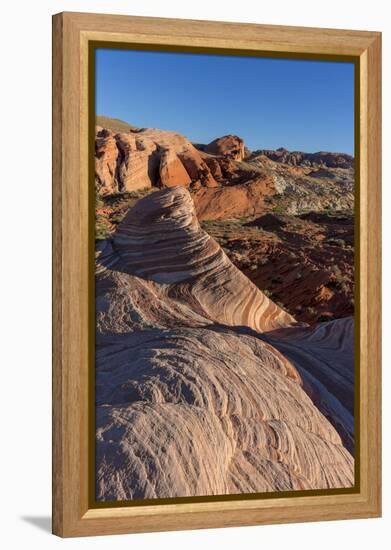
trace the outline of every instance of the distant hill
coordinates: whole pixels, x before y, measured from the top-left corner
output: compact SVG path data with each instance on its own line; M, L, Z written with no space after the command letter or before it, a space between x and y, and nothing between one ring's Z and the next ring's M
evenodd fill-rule
M126 122L116 118L112 118L101 115L96 115L96 125L101 126L104 128L111 130L115 132L120 132L124 133L138 128Z
M354 157L345 153L337 153L321 151L313 153L308 153L300 151L290 151L282 147L276 150L269 150L265 149L261 150L253 151L248 160L253 160L261 156L265 156L276 162L294 166L312 166L318 168L323 166L331 168L339 168L348 169L354 167Z

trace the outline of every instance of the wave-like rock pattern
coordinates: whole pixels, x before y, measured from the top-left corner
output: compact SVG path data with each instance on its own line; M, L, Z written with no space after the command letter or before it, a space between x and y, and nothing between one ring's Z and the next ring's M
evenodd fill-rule
M172 189L154 193L141 200L131 209L113 237L112 250L101 262L115 270L165 285L163 289L166 294L182 303L190 303L193 308L201 313L208 321L232 326L244 325L261 332L284 327L296 324L294 318L269 299L234 266L220 247L199 225L190 194L185 188L177 187Z
M305 349L305 340L327 357L327 337L297 326L294 319L266 297L232 264L216 242L200 229L189 193L184 188L175 187L151 195L139 201L129 213L97 260L96 291L97 328L96 373L96 452L97 466L96 497L103 501L349 487L354 483L354 461L336 429L310 395L308 378L309 362L302 369L274 341L282 342L289 347L288 333L299 331L297 341ZM324 388L332 389L322 379L322 400L330 399ZM332 337L336 357L339 348ZM320 368L311 374L320 378Z
M225 328L207 329L193 329L146 331L118 336L97 353L97 395L98 399L97 432L97 499L108 500L168 497L340 487L352 485L353 458L341 443L340 437L302 389L297 372L288 361L271 346L252 336L238 335Z
M301 376L304 384L304 388L321 411L333 424L341 436L344 444L349 451L354 454L354 320L350 317L320 324L313 327L276 331L275 335L269 333L268 340L288 358L294 364Z

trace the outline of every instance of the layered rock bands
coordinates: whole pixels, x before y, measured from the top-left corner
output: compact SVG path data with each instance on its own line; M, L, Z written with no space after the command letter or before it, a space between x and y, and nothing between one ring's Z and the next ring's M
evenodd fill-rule
M112 238L104 243L97 255L96 278L96 495L98 500L107 501L350 487L354 484L353 365L353 323L349 319L309 326L301 324L266 296L232 264L222 249L199 225L190 193L182 186L174 186L153 193L138 201L118 227ZM159 161L160 172L165 161L163 153Z

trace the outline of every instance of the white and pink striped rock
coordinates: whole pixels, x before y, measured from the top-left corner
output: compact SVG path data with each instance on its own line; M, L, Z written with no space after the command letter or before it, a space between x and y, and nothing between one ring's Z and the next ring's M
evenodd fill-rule
M98 257L96 275L96 413L97 499L103 501L350 487L354 482L354 459L341 440L341 433L351 433L349 424L339 431L338 423L350 422L336 402L350 394L349 375L340 376L326 365L328 356L341 365L341 372L350 372L349 345L342 342L351 338L351 332L338 324L334 327L316 330L298 325L293 318L270 300L233 266L218 244L200 228L190 194L184 187L174 187L146 196L130 210L112 239ZM312 369L310 356L317 358Z

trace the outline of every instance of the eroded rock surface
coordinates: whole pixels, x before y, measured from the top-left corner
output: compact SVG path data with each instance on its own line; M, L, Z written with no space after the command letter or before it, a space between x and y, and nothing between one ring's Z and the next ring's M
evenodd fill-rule
M238 161L242 161L246 156L244 141L240 137L233 135L229 135L218 138L205 146L204 151L211 154L226 157Z
M319 409L333 424L341 436L345 447L354 454L354 322L352 317L347 317L309 327L302 327L286 330L278 330L273 333L269 333L267 340L283 353L294 365L300 374L304 388Z
M252 153L251 157L255 158L263 155L274 161L285 164L296 166L308 166L316 168L338 168L349 169L354 167L354 159L350 154L327 152L322 151L314 153L309 153L298 151L290 151L282 147L276 150L258 150Z
M130 130L126 133L116 133L110 130L97 127L96 138L96 157L95 170L96 186L98 194L104 196L114 193L134 191L151 187L169 187L177 185L187 186L194 181L206 186L214 186L216 183L208 166L204 161L199 151L183 136L178 133L151 128Z
M246 148L243 139L234 135L219 137L207 145L193 145L187 138L176 132L150 128L135 128L128 125L128 131L115 132L116 128L126 128L126 124L116 120L109 128L96 127L96 188L99 196L107 197L113 194L131 192L151 188L161 188L181 185L189 188L194 198L199 219L211 220L256 215L271 210L278 209L294 215L312 211L330 209L343 210L352 209L354 202L354 161L351 156L340 153L321 152L315 153L291 152L284 149L249 152ZM109 125L109 118L97 118Z
M298 320L306 322L326 321L354 315L354 218L351 212L337 213L311 213L298 216L270 212L250 219L207 221L202 223L204 229L220 243L233 263L274 301L280 303Z
M143 198L130 210L113 235L97 251L96 292L97 332L96 336L97 470L97 500L118 500L347 487L354 483L354 460L348 449L353 434L349 423L351 364L343 359L349 352L350 330L336 325L330 330L327 323L314 330L299 323L260 291L230 261L218 244L200 227L190 193L183 187L172 187ZM329 368L328 359L341 367L340 377L337 368ZM312 370L311 356L317 357Z

